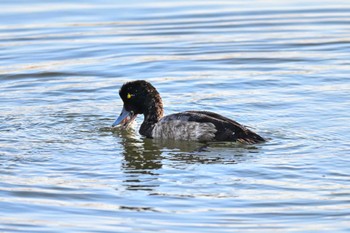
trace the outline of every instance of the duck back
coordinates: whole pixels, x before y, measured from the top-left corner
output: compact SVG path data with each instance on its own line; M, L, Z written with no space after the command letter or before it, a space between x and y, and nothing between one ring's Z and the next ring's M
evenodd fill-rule
M209 141L235 141L249 144L262 142L266 141L262 137L253 132L237 122L215 113L206 111L188 111L174 114L163 117L160 121L156 123L152 131L152 138L164 138L178 140Z

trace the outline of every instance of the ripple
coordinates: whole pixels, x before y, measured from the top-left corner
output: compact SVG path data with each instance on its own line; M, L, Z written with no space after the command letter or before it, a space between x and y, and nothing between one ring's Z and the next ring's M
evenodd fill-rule
M79 231L107 232L146 231L162 231L225 232L234 230L267 231L348 231L349 202L348 159L349 118L348 51L350 46L349 21L350 5L344 1L318 1L317 7L312 1L279 2L275 1L226 1L206 2L182 1L152 2L116 2L108 1L31 3L17 2L3 3L2 22L0 26L0 179L0 208L6 214L0 218L0 231L46 232ZM212 143L205 145L199 143L144 139L137 132L143 117L128 131L109 128L122 106L117 91L123 83L134 79L145 79L152 82L161 93L167 114L193 109L214 111L250 126L270 140L262 145L247 146L230 143Z

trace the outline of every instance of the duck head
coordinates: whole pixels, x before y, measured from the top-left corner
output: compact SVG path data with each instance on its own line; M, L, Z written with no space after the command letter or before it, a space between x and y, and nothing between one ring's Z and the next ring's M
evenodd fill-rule
M145 118L144 121L154 119L154 121L158 121L163 115L163 108L162 101L158 92L151 84L143 80L134 81L125 83L121 88L119 92L120 97L124 103L122 111L119 116L112 125L112 127L116 126L121 124L126 129L134 120L138 114L144 114Z

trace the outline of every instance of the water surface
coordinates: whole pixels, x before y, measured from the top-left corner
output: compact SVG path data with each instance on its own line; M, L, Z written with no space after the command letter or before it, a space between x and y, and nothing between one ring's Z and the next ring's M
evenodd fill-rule
M350 231L350 156L350 109L350 4L346 1L250 1L219 1L213 2L179 1L156 2L140 1L89 1L14 1L0 3L0 121L0 232L145 232L149 231L178 232L286 231ZM166 114L189 110L209 110L237 120L270 140L263 144L248 146L226 143L214 143L203 149L202 144L191 142L158 141L141 137L137 131L142 120L140 116L133 130L107 130L123 107L117 91L124 82L144 78L157 87L163 98Z

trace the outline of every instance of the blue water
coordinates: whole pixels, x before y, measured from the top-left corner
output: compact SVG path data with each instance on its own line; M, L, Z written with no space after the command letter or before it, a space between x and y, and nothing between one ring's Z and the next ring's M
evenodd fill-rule
M19 1L1 2L0 21L0 232L175 232L308 231L329 232L350 231L350 29L350 3L346 1L217 1L213 2L191 1L52 1ZM162 95L166 114L189 110L210 110L234 119L269 139L267 143L248 146L229 143L213 143L203 150L199 150L203 144L191 142L158 141L144 138L137 133L143 117L138 119L133 129L126 131L109 128L123 107L117 91L125 81L144 79L152 83Z

